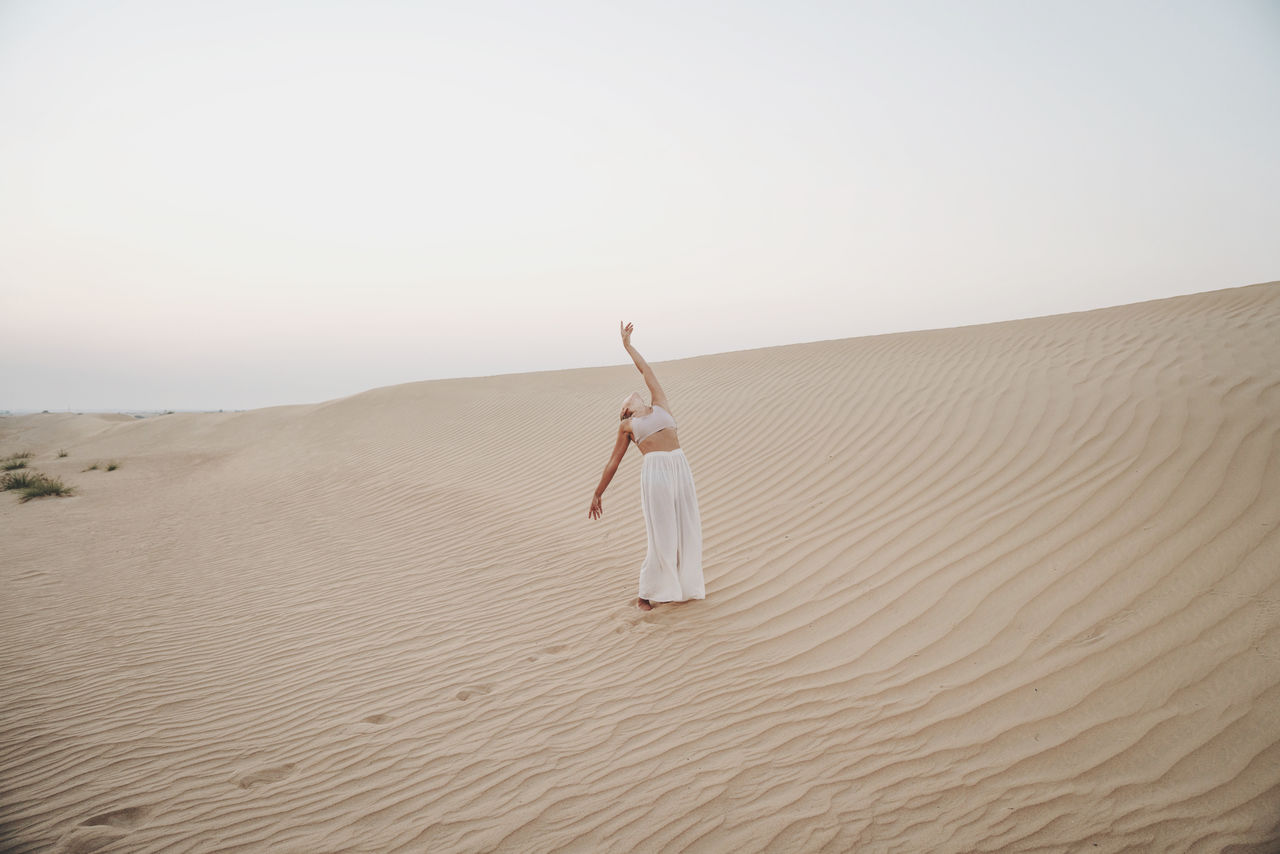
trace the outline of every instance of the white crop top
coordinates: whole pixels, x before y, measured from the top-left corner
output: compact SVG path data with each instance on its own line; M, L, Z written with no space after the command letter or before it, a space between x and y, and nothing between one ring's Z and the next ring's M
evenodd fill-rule
M676 424L670 413L663 408L655 404L650 414L643 416L633 416L630 420L632 429L636 443L638 444L657 432L667 428L676 429Z

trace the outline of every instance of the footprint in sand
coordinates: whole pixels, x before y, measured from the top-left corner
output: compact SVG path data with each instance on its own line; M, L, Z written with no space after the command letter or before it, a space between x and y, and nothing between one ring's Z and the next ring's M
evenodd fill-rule
M632 605L628 610L613 618L613 632L617 634L621 634L635 629L642 624L646 622L645 615L653 612L640 612Z
M362 734L371 735L379 731L384 730L387 724L395 719L392 715L381 713L374 713L366 716L356 721L351 722L344 728L351 732Z
M78 826L59 841L58 850L62 854L88 854L111 845L127 835L129 831L141 825L153 810L146 806L132 806L109 811L91 817L81 822Z
M486 685L467 686L456 693L456 698L461 701L465 701L475 696L481 696L489 694L492 690L490 686Z
M236 775L231 780L244 790L260 784L273 783L281 781L290 775L296 766L292 763L283 764L267 767Z
M542 648L538 653L527 656L526 661L533 662L545 657L549 657L558 656L569 650L570 644L556 644Z
M128 835L128 831L120 828L105 826L80 826L60 839L56 850L61 854L89 854L109 846Z
M81 822L81 826L109 826L130 829L138 826L152 813L151 808L146 806L133 806L114 810L94 816Z

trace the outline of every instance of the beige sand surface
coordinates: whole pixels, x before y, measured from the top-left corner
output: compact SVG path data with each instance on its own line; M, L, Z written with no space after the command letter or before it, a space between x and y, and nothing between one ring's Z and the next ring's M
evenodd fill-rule
M700 489L708 599L642 614L631 605L644 546L635 450L625 460L596 523L585 512L612 442L618 400L641 382L631 366L415 383L316 405L128 420L58 414L0 418L0 453L31 449L35 467L76 484L78 496L25 503L1 493L0 847L7 851L232 852L545 851L1194 852L1280 851L1280 282L1083 313L973 327L796 345L658 364ZM115 458L118 471L80 471Z

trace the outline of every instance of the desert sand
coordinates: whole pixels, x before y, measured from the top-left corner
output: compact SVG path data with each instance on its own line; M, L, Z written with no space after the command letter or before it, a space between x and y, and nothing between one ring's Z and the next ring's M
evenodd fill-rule
M613 442L618 400L643 384L631 365L414 383L314 405L144 419L48 413L0 419L0 456L29 449L32 467L76 486L76 496L28 501L1 492L3 617L0 645L0 847L11 852L847 852L1271 852L1280 846L1280 282L1079 313L960 328L818 342L657 363L699 488L708 599L641 612L632 603L645 544L635 449L626 457L594 523L586 509Z

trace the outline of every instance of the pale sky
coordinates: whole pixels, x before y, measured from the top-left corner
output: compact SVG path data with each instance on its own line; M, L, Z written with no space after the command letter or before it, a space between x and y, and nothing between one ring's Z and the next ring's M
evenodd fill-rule
M0 1L0 410L227 409L317 401L405 381L623 363L617 321L636 323L635 342L651 362L745 348L1045 315L1280 279L1280 1L1086 2L322 2Z

